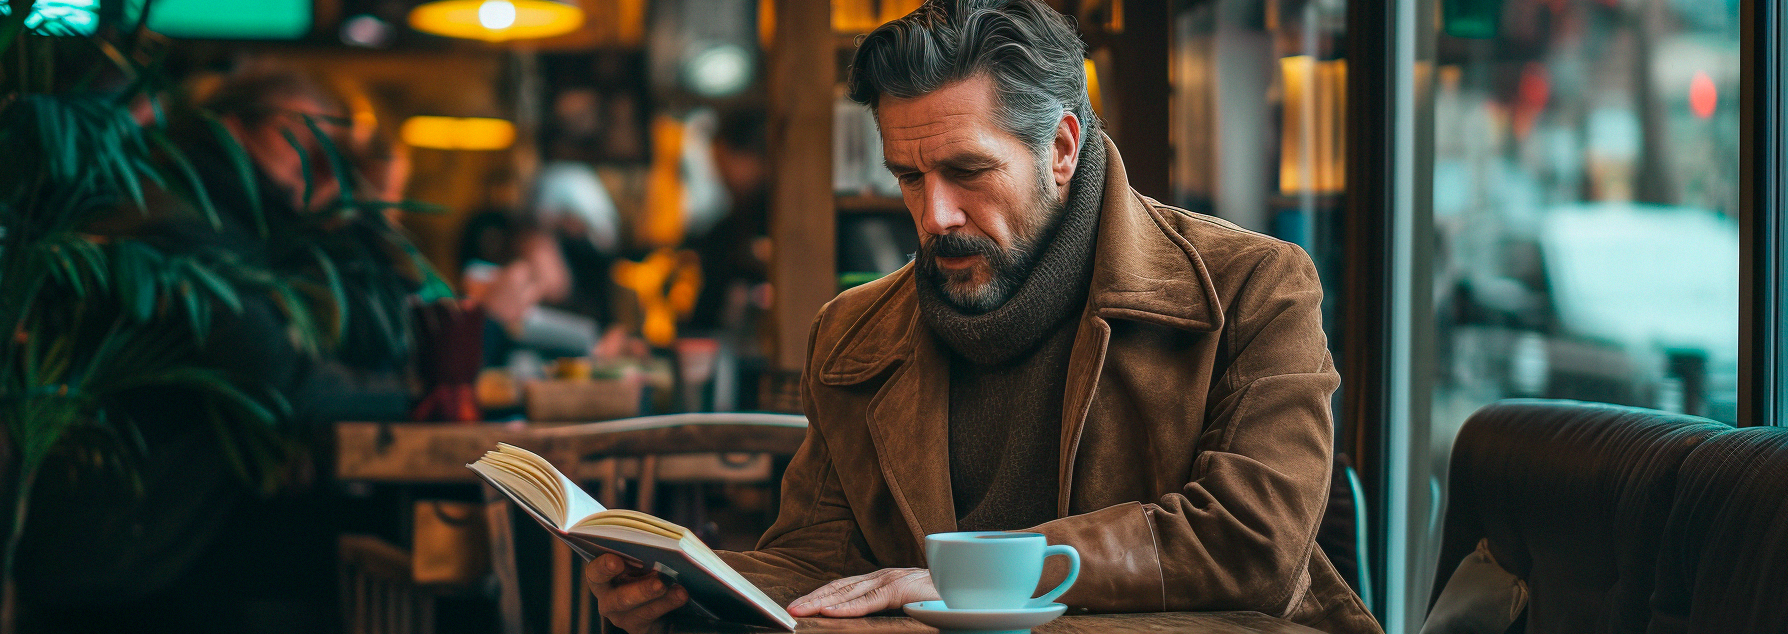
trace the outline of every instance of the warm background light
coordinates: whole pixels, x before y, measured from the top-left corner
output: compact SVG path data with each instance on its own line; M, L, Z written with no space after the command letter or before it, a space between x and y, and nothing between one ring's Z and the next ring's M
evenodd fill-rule
M573 3L550 0L438 0L418 5L409 14L410 25L417 30L443 36L490 41L547 38L576 31L584 22L583 11Z
M485 0L479 10L479 20L481 25L487 29L496 30L507 29L514 25L516 18L516 9L513 3L508 0Z
M514 125L506 120L490 118L465 118L430 116L414 116L403 122L400 132L403 141L413 147L439 149L466 150L495 150L509 148L516 138Z

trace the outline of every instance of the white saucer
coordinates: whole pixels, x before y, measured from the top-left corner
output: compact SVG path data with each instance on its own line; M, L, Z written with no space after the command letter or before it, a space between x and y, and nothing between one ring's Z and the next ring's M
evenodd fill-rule
M937 628L946 634L1026 634L1032 628L1048 622L1062 615L1066 609L1065 605L1057 603L1035 608L999 609L948 609L942 601L922 601L904 605L903 609L907 615L924 624Z

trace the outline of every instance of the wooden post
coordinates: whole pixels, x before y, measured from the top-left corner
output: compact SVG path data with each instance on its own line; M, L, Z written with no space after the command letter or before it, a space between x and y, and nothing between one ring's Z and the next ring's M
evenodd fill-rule
M1111 128L1109 132L1123 158L1130 185L1141 194L1163 200L1171 199L1170 171L1172 158L1169 127L1171 86L1169 79L1170 3L1157 0L1117 0L1123 2L1123 34L1113 37L1113 61L1109 83L1103 86Z
M831 23L831 0L774 0L774 31L768 52L770 193L770 233L774 250L769 275L774 292L774 332L773 361L777 369L797 372L804 368L808 330L820 307L836 295L835 224L832 184L832 126L836 55Z

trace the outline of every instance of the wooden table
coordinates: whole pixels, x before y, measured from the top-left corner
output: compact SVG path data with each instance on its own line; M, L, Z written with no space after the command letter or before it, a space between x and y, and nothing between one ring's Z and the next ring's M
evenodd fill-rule
M730 413L726 414L679 414L580 424L554 423L394 423L344 422L336 424L336 477L345 481L408 483L478 483L478 477L465 466L502 442L519 445L546 458L573 480L596 480L608 475L595 459L690 453L752 452L791 455L805 438L805 418L778 414Z
M623 477L639 477L641 490L649 491L662 472L658 457L685 454L747 453L791 456L805 439L806 421L802 416L747 413L703 413L645 417L594 423L399 423L343 422L335 424L335 475L339 481L402 484L478 483L482 481L466 466L503 441L540 454L576 482L601 481L604 485L594 496L605 505L617 504L616 482ZM499 604L504 634L522 633L521 601L507 498L485 484L493 566L500 590ZM574 586L573 556L563 544L554 540L554 583L551 618L553 632L582 631L572 625L578 612L588 612L588 594Z
M1221 612L1205 613L1160 613L1064 616L1033 630L1034 634L1119 634L1142 633L1226 634L1321 634L1317 630L1256 612ZM931 634L939 631L907 617L884 616L850 619L800 618L797 633L884 634ZM772 631L720 624L677 623L671 628L674 634L760 634Z

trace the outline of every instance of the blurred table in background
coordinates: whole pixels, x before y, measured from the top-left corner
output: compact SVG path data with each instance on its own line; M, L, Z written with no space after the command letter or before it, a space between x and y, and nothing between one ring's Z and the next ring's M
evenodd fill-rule
M612 506L620 504L619 481L637 482L634 508L650 514L654 488L661 481L730 481L775 482L771 458L792 456L806 437L806 418L795 415L752 413L696 413L634 418L594 423L511 422L507 423L406 423L342 422L335 425L335 474L337 481L407 485L432 484L482 484L467 466L502 441L530 450L549 460L574 482L601 482L600 488L592 492L600 503ZM492 566L498 584L500 616L503 634L522 634L524 621L508 498L484 484ZM581 576L569 549L554 539L550 632L586 632L590 614L589 597L575 582ZM349 613L349 622L366 616ZM742 460L728 460L725 456L748 456Z
M466 466L502 441L523 447L549 460L574 481L599 480L613 473L601 459L703 453L762 453L792 455L806 435L805 417L794 415L747 413L699 413L645 417L584 424L528 422L494 423L399 423L343 422L335 425L337 479L348 481L406 483L474 483L480 480Z

